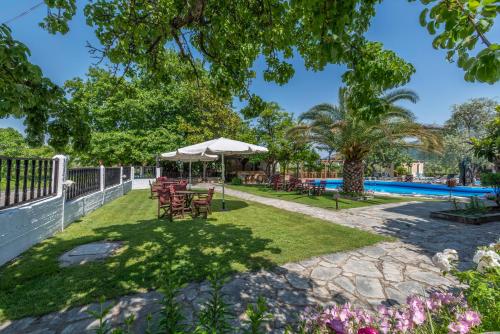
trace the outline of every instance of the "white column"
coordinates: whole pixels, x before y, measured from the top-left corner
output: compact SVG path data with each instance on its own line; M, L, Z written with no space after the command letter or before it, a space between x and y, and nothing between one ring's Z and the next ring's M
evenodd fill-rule
M105 168L102 164L100 167L100 191L104 191L105 187Z
M120 184L123 184L123 166L120 166Z
M224 157L224 153L221 154L222 168L222 210L224 211L226 210L225 201L225 166Z
M135 168L132 166L131 165L130 172L130 179L132 182L135 178Z
M67 175L67 165L68 157L64 155L57 155L53 157L54 161L54 168L57 163L57 176L55 172L54 174L55 168L53 170L52 180L54 185L57 179L57 189L55 189L57 197L61 197L62 204L61 207L61 231L64 231L65 209L65 197L66 187L65 183Z
M58 164L58 172L56 176L55 173L55 167L53 170L52 180L53 184L57 184L57 189L55 189L56 194L58 197L63 195L63 187L65 180L66 182L67 169L67 165L68 157L64 155L56 155L53 157L54 161L54 168L56 163ZM54 160L57 159L59 160Z
M156 167L156 174L155 172L156 178L162 177L161 176L161 169L160 167Z

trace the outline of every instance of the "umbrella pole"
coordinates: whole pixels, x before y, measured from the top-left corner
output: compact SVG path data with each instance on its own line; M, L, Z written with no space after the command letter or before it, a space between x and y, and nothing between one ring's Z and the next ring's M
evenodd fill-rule
M225 203L225 166L224 159L224 155L222 152L221 156L222 164L222 210L224 211L226 210Z
M191 189L192 185L192 178L191 171L192 163L190 159L189 164L189 189Z

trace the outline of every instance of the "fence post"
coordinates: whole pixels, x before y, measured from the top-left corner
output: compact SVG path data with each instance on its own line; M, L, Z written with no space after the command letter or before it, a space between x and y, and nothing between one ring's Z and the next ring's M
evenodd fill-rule
M103 192L105 188L105 167L102 165L100 165L100 191Z
M156 160L156 166L155 175L156 179L160 177L161 177L161 170L159 162L159 158L157 155Z
M132 182L135 178L135 167L131 166L130 169L130 179Z
M54 164L57 164L57 168L53 168L52 179L52 184L57 186L56 190L56 197L61 197L62 204L61 205L61 231L64 231L65 217L65 197L66 187L65 182L67 178L67 167L68 157L64 155L57 155L53 157ZM57 170L57 176L56 172Z
M64 155L55 155L53 158L54 164L58 164L57 168L53 168L52 179L52 184L57 186L55 190L57 197L63 196L64 187L64 183L67 178L67 167L68 157ZM57 170L57 176L56 172Z
M124 184L123 183L123 166L120 166L120 185Z

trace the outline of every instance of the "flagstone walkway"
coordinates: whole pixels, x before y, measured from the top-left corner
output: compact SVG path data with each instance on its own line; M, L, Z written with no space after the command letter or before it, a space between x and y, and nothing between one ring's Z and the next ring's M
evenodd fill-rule
M244 312L248 303L254 303L260 295L265 297L274 319L268 323L269 332L281 333L286 324L294 321L298 313L308 305L351 302L357 306L374 309L379 304L393 305L404 301L408 295L429 292L435 289L447 289L457 287L457 282L450 277L442 277L429 259L432 254L445 248L456 248L461 257L460 267L471 266L471 260L476 246L488 244L499 238L500 222L476 226L457 224L429 218L429 211L450 207L447 203L429 202L412 202L382 205L341 211L337 212L285 201L261 197L234 190L226 189L228 195L302 213L340 224L396 237L398 241L382 243L348 252L330 254L296 263L289 263L272 270L238 274L232 277L223 287L227 302L231 304L235 325L244 319ZM96 309L99 305L93 304L34 318L27 318L0 325L0 334L19 333L32 334L36 333L59 334L93 332L98 323L85 312L89 309ZM135 333L143 333L147 314L157 314L161 295L155 291L126 297L113 301L107 301L108 305L114 305L108 317L113 324L121 325L127 315L134 314L138 320L134 325ZM191 322L203 303L209 296L210 287L207 282L189 284L183 289L179 297L187 322Z

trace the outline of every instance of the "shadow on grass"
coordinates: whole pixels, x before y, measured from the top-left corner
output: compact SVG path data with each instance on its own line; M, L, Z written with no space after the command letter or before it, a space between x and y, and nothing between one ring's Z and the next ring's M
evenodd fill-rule
M172 222L165 219L154 219L152 203L147 203L148 212L143 215L144 219L138 219L131 222L129 217L107 217L114 222L108 225L102 224L70 237L61 234L33 247L16 260L0 269L0 321L28 316L34 316L71 306L92 303L103 296L107 299L130 293L158 288L162 266L170 260L182 283L204 280L216 270L222 276L238 270L254 270L273 267L276 263L264 257L263 253L280 253L281 249L270 246L272 239L256 237L250 228L234 225L228 217L231 211L221 212L221 199L213 199L213 215L206 220L199 218L176 219ZM113 256L104 261L63 268L59 268L58 257L75 246L101 240L123 240L123 247ZM248 206L245 202L236 200L225 200L229 210L238 210ZM75 228L82 225L98 222L84 220L73 223Z

